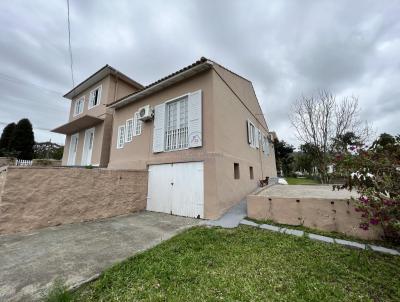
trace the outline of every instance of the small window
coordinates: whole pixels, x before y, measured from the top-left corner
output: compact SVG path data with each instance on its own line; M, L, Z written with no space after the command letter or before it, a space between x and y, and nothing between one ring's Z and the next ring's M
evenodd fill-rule
M90 92L89 99L89 105L88 107L89 109L94 107L100 104L101 98L101 94L102 86L100 86Z
M133 135L136 136L140 135L142 131L142 125L143 121L139 119L139 112L135 112L134 117L134 126Z
M119 149L123 148L125 140L125 126L119 126L118 128L117 145L117 149Z
M126 133L125 142L131 142L133 137L134 125L134 120L131 118L126 121Z
M81 114L83 112L84 102L84 97L83 97L79 99L75 102L74 112L74 116Z
M234 179L240 179L240 176L239 163L234 163Z
M252 166L249 167L250 179L254 179L254 175L253 168Z

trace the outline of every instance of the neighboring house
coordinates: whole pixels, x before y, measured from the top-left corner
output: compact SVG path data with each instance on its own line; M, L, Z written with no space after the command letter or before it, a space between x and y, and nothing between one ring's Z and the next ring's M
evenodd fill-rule
M105 146L94 139L93 154L96 154L96 161L89 162L93 165L99 160L100 164L108 162L107 167L113 169L145 169L149 171L147 209L149 210L185 216L212 219L220 216L233 205L257 188L259 180L267 177L276 177L276 169L272 138L256 96L251 82L216 63L204 58L145 87L139 87L132 84L132 93L116 98L111 94L103 104L108 104L107 108L101 108L112 117L112 136L109 157L101 160ZM68 133L65 146L64 164L73 164L72 160L66 161L76 149L71 147L71 135L78 130L84 136L85 129L94 126L69 127L72 122L59 128L74 129L58 133ZM71 92L66 95L73 99L72 107L81 94ZM97 85L86 84L85 89L87 93ZM81 164L80 160L75 160L75 164Z
M112 133L113 115L113 110L108 108L107 105L133 92L143 88L140 84L108 65L106 65L63 96L71 101L69 122L51 131L58 133L65 134L66 138L62 163L63 165L76 166L86 166L90 165L94 166L107 167L108 163Z

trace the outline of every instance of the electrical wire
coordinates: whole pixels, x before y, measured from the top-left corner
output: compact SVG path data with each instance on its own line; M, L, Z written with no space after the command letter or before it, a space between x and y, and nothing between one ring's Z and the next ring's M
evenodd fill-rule
M67 11L68 29L68 38L69 48L70 62L70 66L72 83L73 89L75 86L74 80L73 63L73 59L71 43L71 34L70 17L70 7L69 0L67 0Z
M63 94L62 92L57 91L49 89L31 82L14 77L0 72L0 80L2 80L17 84L23 85L27 85L44 90L44 91L55 94L59 96Z

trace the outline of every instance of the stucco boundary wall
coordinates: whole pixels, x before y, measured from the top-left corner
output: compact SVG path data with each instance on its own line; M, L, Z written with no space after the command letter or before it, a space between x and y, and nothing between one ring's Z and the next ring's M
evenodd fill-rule
M56 167L8 167L0 201L0 234L6 234L59 225L101 219L140 211L146 209L147 185L148 172L143 170L117 170Z
M254 195L247 195L247 213L249 218L260 220L269 220L277 223L289 225L302 225L314 229L325 231L336 232L362 239L373 240L380 240L382 235L382 230L378 227L371 228L367 231L360 229L359 225L361 217L360 213L355 211L354 202L349 199L321 198L313 198L309 196L302 198L301 194L297 198L289 197L280 197L268 196L268 187ZM281 186L283 191L287 186Z

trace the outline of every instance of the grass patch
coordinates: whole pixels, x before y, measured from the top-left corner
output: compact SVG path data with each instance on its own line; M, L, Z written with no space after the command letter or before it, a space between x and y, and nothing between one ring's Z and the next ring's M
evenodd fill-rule
M306 178L301 178L289 177L285 177L285 178L289 185L315 185L320 184L320 182L314 179Z
M41 301L44 302L71 302L72 300L72 295L68 290L67 288L61 280L56 280L52 286L48 291L43 297Z
M324 236L340 239L359 242L361 243L378 245L390 248L400 248L400 244L379 240L368 240L362 239L352 236L347 235L343 233L331 231L325 231L311 228L300 225L290 225L277 223L271 220L259 220L246 217L246 219L255 222L259 224L267 224L274 225L280 227L301 230L307 233L312 233Z
M340 246L330 245L292 236L265 231L255 228L241 226L235 229L197 227L180 234L148 251L137 255L105 271L99 279L83 287L73 294L76 301L272 301L400 301L400 295L400 257L348 249Z

